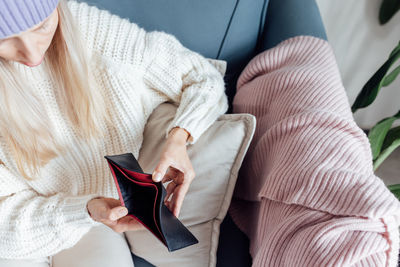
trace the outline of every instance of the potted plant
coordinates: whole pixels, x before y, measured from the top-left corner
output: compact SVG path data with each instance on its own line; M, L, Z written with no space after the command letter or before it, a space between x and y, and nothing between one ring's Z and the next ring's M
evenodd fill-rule
M364 108L371 104L376 98L381 88L389 85L400 75L400 65L394 67L395 63L400 61L400 41L397 46L393 49L388 58L383 64L367 82L363 87L352 106L352 113L356 112L359 108ZM394 122L400 118L400 111L392 116L380 120L373 128L368 131L368 137L370 142L372 153L374 170L376 170L382 163L394 150L400 146L400 126L392 127ZM385 24L400 8L400 0L383 0L380 10L379 18L380 24ZM395 196L400 199L400 184L388 186Z

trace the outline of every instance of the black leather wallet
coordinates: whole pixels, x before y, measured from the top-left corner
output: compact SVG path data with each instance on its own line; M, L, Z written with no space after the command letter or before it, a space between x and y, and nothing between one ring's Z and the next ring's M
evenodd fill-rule
M167 247L170 252L198 243L197 239L168 208L164 203L164 199L167 193L165 188L161 182L153 182L151 174L144 173L138 162L132 153L126 153L117 155L108 155L104 156L109 164L119 196L122 205L128 209L128 215L136 219L141 223L149 230Z

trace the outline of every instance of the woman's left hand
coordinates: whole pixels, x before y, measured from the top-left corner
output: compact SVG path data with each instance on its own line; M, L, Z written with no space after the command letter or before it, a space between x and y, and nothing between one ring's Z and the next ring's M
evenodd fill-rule
M185 196L191 183L195 177L195 173L188 155L186 147L186 141L188 137L188 133L182 128L173 128L170 132L162 151L159 164L156 167L152 175L153 181L158 182L160 181L164 183L168 181L172 181L166 187L167 194L164 200L165 204L173 214L178 218L180 211ZM156 174L160 173L160 177L158 180ZM172 193L172 197L170 201L168 200Z

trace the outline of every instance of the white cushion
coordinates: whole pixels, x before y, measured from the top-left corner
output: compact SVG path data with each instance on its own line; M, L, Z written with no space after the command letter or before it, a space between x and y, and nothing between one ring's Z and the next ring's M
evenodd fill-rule
M237 178L238 172L255 131L256 122L255 115L244 114L223 114L203 133L196 143L186 147L196 175L184 199L179 216L180 221L198 238L199 243L171 252L147 229L124 232L133 253L156 266L215 266L219 237L220 224L226 215L230 203ZM144 139L138 158L139 163L146 173L152 173L158 163L162 148L165 142L165 129L173 118L177 108L173 103L165 102L158 106L151 115L144 130ZM165 188L169 182L163 184Z

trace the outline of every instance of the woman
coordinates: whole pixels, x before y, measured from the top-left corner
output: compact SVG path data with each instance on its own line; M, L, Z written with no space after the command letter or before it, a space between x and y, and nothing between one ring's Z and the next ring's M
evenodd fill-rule
M0 259L0 265L36 266L37 262L46 264L51 263L51 256L75 245L93 226L108 226L95 229L100 232L114 230L112 238L116 243L111 245L127 248L123 255L103 257L120 266L133 266L128 247L123 242L123 232L141 229L142 225L127 215L127 209L120 205L117 192L104 156L130 152L137 158L143 138L142 134L148 117L159 104L166 101L180 103L175 117L166 130L166 141L158 164L153 173L153 180L157 182L168 182L165 204L178 217L181 205L195 174L186 150L186 145L195 143L201 135L228 107L223 76L205 57L184 47L174 36L159 31L147 32L135 24L85 3L62 0L38 0L26 1L0 0L0 164ZM78 266L78 262L70 262L70 266Z

